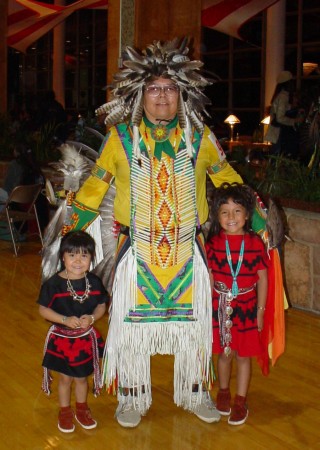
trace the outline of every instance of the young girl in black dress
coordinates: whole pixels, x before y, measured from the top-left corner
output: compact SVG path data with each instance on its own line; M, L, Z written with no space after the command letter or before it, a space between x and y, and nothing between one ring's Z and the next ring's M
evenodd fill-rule
M86 378L94 372L94 392L98 394L100 386L100 376L99 359L103 352L103 340L93 324L104 315L106 308L107 295L100 279L88 271L95 254L95 243L92 237L83 231L74 231L67 234L62 238L59 253L61 264L61 270L42 285L38 301L40 315L52 323L45 342L43 365L44 369L44 375L42 387L46 393L50 395L51 370L59 373L58 391L60 407L58 426L59 430L66 433L74 432L74 417L81 426L86 429L96 428L97 423L92 417L87 404L88 382ZM76 408L74 413L70 406L71 400L71 387L74 381Z

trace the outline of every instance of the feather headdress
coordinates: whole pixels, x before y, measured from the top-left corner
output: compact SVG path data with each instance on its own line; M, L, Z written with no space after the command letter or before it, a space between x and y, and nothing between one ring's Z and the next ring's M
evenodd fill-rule
M122 121L131 121L133 126L133 146L135 153L139 153L139 134L137 130L141 122L143 113L143 92L146 83L159 76L173 80L179 87L178 115L180 126L184 129L187 149L191 157L193 150L190 137L191 127L194 126L201 134L204 128L202 114L206 112L206 106L211 103L208 97L201 91L214 80L209 80L201 75L200 70L203 65L201 61L195 60L191 61L187 55L189 51L187 37L181 41L177 39L165 42L155 41L140 53L130 47L126 47L123 59L124 69L114 75L114 80L111 86L114 99L96 110L97 115L106 114L105 123L108 127Z

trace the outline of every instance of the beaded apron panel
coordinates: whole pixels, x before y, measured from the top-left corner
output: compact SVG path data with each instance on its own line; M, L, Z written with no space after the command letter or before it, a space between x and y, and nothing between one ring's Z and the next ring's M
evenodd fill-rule
M177 153L175 160L164 154L159 162L155 157L150 159L142 154L142 164L140 168L134 156L132 161L131 192L132 201L131 222L131 237L137 257L146 263L154 265L165 269L187 261L194 253L194 234L197 221L196 208L194 167L184 148Z

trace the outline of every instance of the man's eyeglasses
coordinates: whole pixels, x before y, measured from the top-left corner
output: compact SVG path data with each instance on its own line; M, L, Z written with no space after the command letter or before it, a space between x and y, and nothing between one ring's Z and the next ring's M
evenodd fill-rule
M157 85L150 85L146 87L146 91L150 97L158 97L162 91L166 96L175 96L178 92L179 91L178 87L174 84L170 84L168 85L161 85L163 86Z

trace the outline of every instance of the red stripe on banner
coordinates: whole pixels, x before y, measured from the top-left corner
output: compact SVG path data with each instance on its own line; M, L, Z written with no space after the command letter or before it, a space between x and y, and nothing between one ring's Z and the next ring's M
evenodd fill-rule
M218 3L203 10L202 11L202 25L213 28L216 25L222 20L229 15L245 5L252 2L252 0L223 0Z
M50 14L53 12L59 11L63 9L63 7L58 5L39 2L38 2L31 0L9 0L9 12L10 14L10 10L14 8L14 6L10 7L10 2L15 1L19 5L18 8L23 8L26 10L34 11L40 17L45 15Z
M38 2L34 2L30 0L10 0L9 9L8 23L7 44L23 52L34 42L61 22L67 17L74 12L81 9L86 9L107 8L107 0L79 0L70 5L66 6L49 5Z
M25 7L30 9L38 11L40 7L42 9L56 10L61 8L62 7L58 5L45 3L33 0L12 0L17 2L16 3L20 4Z
M211 0L213 1L207 0L203 2L204 6L205 6L202 11L202 25L241 39L239 33L239 29L249 20L257 14L278 2L280 0Z
M34 12L33 11L24 9L10 15L8 17L7 23L8 27L12 25L14 25L18 22L24 21L24 20L28 19L33 16L36 17L38 17L38 15Z
M44 28L44 32L43 35L47 30L45 28L46 25L50 23L53 19L52 16L46 18L38 20L36 23L8 37L7 42L8 46L13 46L27 37L38 31L42 28Z

